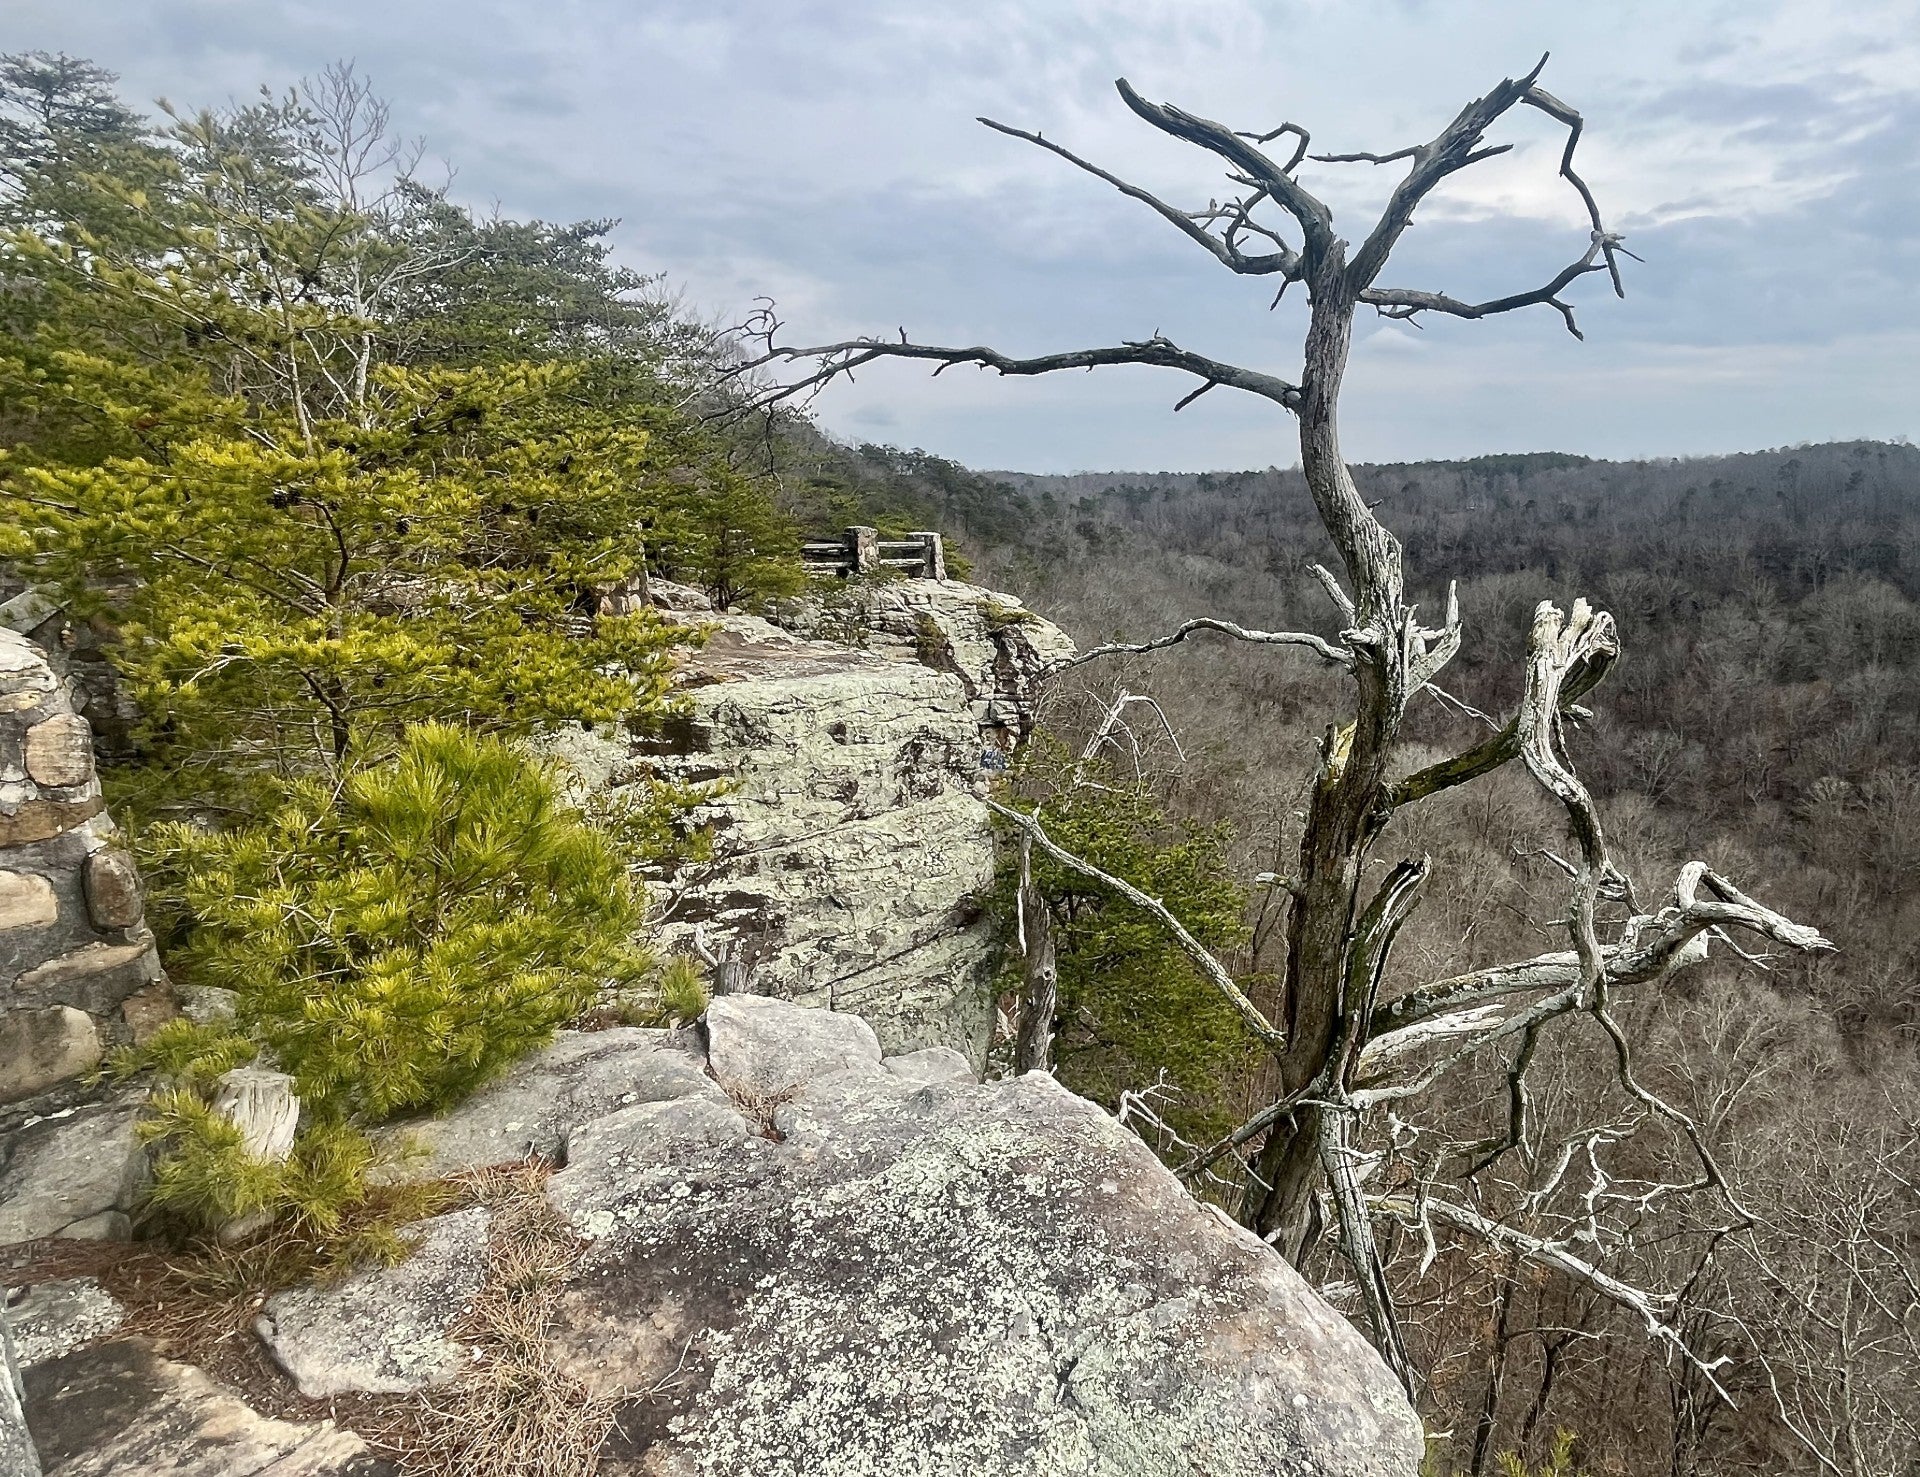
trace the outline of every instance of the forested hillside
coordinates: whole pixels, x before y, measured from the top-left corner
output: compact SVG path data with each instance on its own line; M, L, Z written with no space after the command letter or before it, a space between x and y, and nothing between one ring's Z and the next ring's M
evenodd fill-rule
M1354 468L1361 489L1405 542L1413 596L1433 611L1457 578L1465 641L1437 696L1420 703L1407 768L1460 749L1514 708L1535 603L1586 597L1619 621L1623 655L1570 744L1643 898L1664 888L1681 858L1701 857L1840 946L1814 959L1758 950L1750 963L1728 950L1627 1007L1644 1077L1705 1124L1756 1231L1728 1241L1675 1317L1697 1346L1731 1355L1737 1411L1718 1401L1704 1374L1579 1284L1530 1277L1464 1241L1426 1270L1418 1238L1397 1244L1391 1265L1435 1372L1431 1412L1462 1470L1488 1472L1507 1448L1541 1461L1557 1427L1576 1433L1573 1460L1593 1472L1813 1470L1810 1444L1879 1472L1913 1449L1912 1175L1920 1034L1920 767L1920 452L1905 444L1852 443L1674 462L1612 463L1550 453ZM1150 640L1201 614L1263 628L1337 633L1340 618L1308 568L1329 552L1298 473L991 475L1034 520L1029 536L982 559L988 581L1019 589L1084 643ZM1152 695L1169 725L1135 704L1113 762L1143 772L1172 815L1230 832L1231 873L1254 895L1235 968L1260 996L1284 966L1284 888L1253 883L1291 866L1318 740L1339 717L1345 678L1309 653L1198 635L1172 650L1084 667L1055 695L1054 722L1083 737L1119 692ZM1558 810L1522 775L1499 774L1382 837L1376 855L1432 854L1434 883L1407 925L1386 991L1553 947L1563 851ZM1068 1004L1059 1055L1067 1077L1108 1095L1182 1075L1177 1050L1141 1050L1121 1025L1140 1004L1090 970ZM1550 1168L1555 1116L1630 1133L1633 1105L1607 1101L1605 1036L1572 1029L1552 1045L1554 1090L1518 1185ZM1505 1079L1494 1069L1448 1109L1484 1126L1505 1116ZM1172 1092L1161 1105L1175 1123L1212 1127L1207 1098ZM1228 1119L1267 1100L1248 1074ZM1750 1353L1766 1348L1781 1401ZM1658 1281L1659 1250L1631 1262Z

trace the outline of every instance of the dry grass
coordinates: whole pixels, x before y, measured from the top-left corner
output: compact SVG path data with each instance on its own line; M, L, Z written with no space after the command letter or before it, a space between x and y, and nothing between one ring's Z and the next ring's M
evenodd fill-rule
M140 1244L42 1243L6 1261L9 1282L92 1276L128 1310L122 1333L150 1338L164 1356L198 1366L264 1414L299 1420L327 1415L356 1430L410 1477L592 1477L624 1393L597 1395L553 1366L547 1342L556 1307L584 1246L550 1205L543 1190L552 1166L533 1160L472 1171L435 1184L428 1213L479 1204L491 1210L485 1281L472 1306L450 1332L476 1355L458 1382L414 1396L347 1396L320 1403L298 1396L252 1332L252 1322L272 1291L335 1269L306 1244L271 1233L233 1249L206 1242L177 1252Z
M734 1108L751 1124L758 1135L775 1142L784 1142L784 1136L776 1126L775 1119L779 1109L793 1101L801 1090L798 1084L775 1088L745 1087L722 1084Z
M491 1212L486 1283L452 1334L475 1353L472 1365L457 1382L396 1405L377 1438L407 1473L425 1477L592 1477L622 1397L598 1396L553 1366L547 1338L560 1296L583 1247L543 1195L548 1165L530 1162L490 1171L476 1189Z

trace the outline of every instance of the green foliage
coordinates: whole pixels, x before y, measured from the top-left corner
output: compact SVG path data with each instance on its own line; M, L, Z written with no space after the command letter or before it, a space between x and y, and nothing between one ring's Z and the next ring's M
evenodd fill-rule
M10 276L0 318L0 556L118 629L113 653L145 718L146 790L185 804L256 772L302 773L424 718L517 732L560 720L608 720L659 704L670 647L690 634L654 613L600 615L597 592L639 573L650 548L661 570L705 583L723 603L793 588L800 578L792 531L773 509L766 482L737 471L726 446L674 409L684 391L671 382L692 340L641 279L605 263L604 224L480 222L398 170L381 104L345 69L284 98L183 118L152 134L112 101L106 74L64 58L0 61L0 252Z
M1162 1072L1182 1093L1169 1116L1184 1134L1209 1136L1233 1115L1216 1094L1246 1068L1256 1045L1230 1007L1196 969L1158 920L1035 849L1032 860L1035 879L1053 915L1060 989L1055 1052L1058 1076L1076 1092L1113 1104L1123 1090L1152 1085ZM1059 845L1157 898L1204 944L1217 950L1243 939L1244 896L1228 875L1225 857L1228 828L1184 825L1167 817L1148 782L1122 775L1102 762L1080 765L1056 738L1042 733L1021 753L1012 778L1016 789ZM1011 919L1017 879L1008 865L1000 879L999 916ZM1009 960L1010 977L1018 978L1018 957Z
M556 777L503 740L438 723L411 728L393 758L352 768L338 785L302 778L287 782L281 807L262 823L216 834L178 823L160 828L150 843L171 854L191 926L190 940L173 960L183 978L236 991L239 1028L266 1047L295 1080L309 1111L367 1122L455 1103L586 1008L603 982L639 981L648 963L632 940L643 913L615 847L562 802Z
M1500 1453L1497 1458L1502 1477L1585 1477L1584 1469L1577 1467L1573 1455L1576 1438L1572 1431L1562 1429L1557 1431L1544 1463L1537 1468L1529 1466L1519 1454L1511 1451Z
M163 1024L143 1045L117 1048L107 1059L106 1075L114 1080L124 1080L146 1070L184 1088L203 1088L224 1073L254 1060L262 1049L258 1040L229 1023L199 1024L181 1017Z
M712 837L705 829L689 823L688 816L694 808L729 791L737 782L725 780L682 785L659 781L594 792L583 801L582 814L591 825L609 838L618 853L650 875L669 875L683 867L707 862L712 856Z
M400 1228L444 1207L453 1197L447 1186L433 1183L378 1184L373 1175L389 1158L361 1130L342 1123L320 1121L302 1128L287 1160L272 1163L247 1151L239 1128L212 1110L198 1092L177 1088L157 1094L138 1131L153 1155L154 1178L142 1213L149 1222L172 1232L209 1242L255 1221L230 1271L247 1287L267 1292L319 1275L340 1273L368 1262L387 1264L400 1260L409 1248Z
M662 1014L668 1022L676 1024L696 1020L705 1010L711 996L704 968L691 956L676 953L668 957L662 965L656 983Z

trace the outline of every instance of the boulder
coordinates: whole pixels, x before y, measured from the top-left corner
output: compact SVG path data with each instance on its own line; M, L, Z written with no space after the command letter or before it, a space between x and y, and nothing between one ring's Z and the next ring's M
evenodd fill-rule
M103 1060L104 1051L92 1016L66 1005L0 1015L0 1102L12 1102L38 1094L48 1088L88 1072Z
M874 1069L883 1060L879 1042L872 1028L858 1016L814 1009L786 1001L752 996L730 996L713 999L706 1014L710 1064L716 1079L729 1093L763 1095L781 1093L837 1072Z
M214 986L187 985L180 992L180 1013L197 1025L210 1025L234 1020L237 1014L238 994L232 990Z
M907 1080L926 1084L955 1083L975 1083L978 1079L967 1059L959 1053L944 1047L928 1047L919 1051L885 1058L883 1064L887 1071Z
M164 1359L143 1341L121 1340L76 1351L38 1365L26 1375L26 1418L47 1477L328 1477L390 1477L392 1466L374 1456L361 1438L326 1421L293 1422L266 1418L195 1368Z
M115 1332L125 1321L125 1309L92 1278L80 1277L32 1284L7 1313L18 1362L23 1369L54 1359Z
M0 1139L0 1246L56 1235L125 1236L126 1216L149 1177L147 1158L134 1129L144 1107L145 1093L125 1091L98 1103L90 1103L31 1121Z
M1421 1425L1396 1382L1360 1336L1267 1245L1190 1196L1135 1135L1042 1072L1002 1083L915 1080L954 1069L953 1060L924 1053L895 1072L843 1017L759 998L725 998L708 1020L719 1077L731 1051L751 1081L787 1084L774 1102L727 1104L706 1093L625 1106L571 1130L566 1165L546 1180L547 1200L585 1244L556 1301L544 1357L557 1372L619 1407L602 1470L701 1477L805 1477L844 1472L1003 1477L1061 1473L1097 1477L1414 1477L1424 1451ZM431 1278L404 1266L347 1284L352 1292L282 1294L262 1331L290 1369L288 1303L300 1298L308 1348L328 1347L314 1390L391 1389L394 1352L415 1347L433 1376L460 1368L453 1339L488 1232L475 1211L429 1223Z
M721 1089L705 1071L705 1060L675 1033L618 1026L597 1032L562 1032L553 1044L516 1064L507 1075L472 1096L442 1117L418 1119L397 1125L391 1135L415 1151L405 1162L405 1173L417 1177L438 1176L538 1155L562 1163L573 1128L626 1106L693 1095L725 1101Z
M391 1393L411 1391L450 1381L465 1366L465 1354L451 1332L485 1279L487 1211L475 1208L433 1218L412 1228L419 1242L408 1258L396 1266L362 1272L333 1285L293 1289L272 1296L256 1323L256 1333L305 1398L323 1398L348 1391Z

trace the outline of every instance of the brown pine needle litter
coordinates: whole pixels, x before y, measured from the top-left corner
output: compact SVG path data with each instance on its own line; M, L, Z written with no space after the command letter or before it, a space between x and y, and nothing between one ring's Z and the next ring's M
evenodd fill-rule
M371 1436L414 1477L591 1477L624 1395L597 1395L553 1365L548 1338L560 1296L585 1247L543 1195L550 1165L530 1161L487 1171L478 1198L491 1209L485 1282L452 1334L471 1351L471 1364L457 1381L389 1407L390 1420Z

